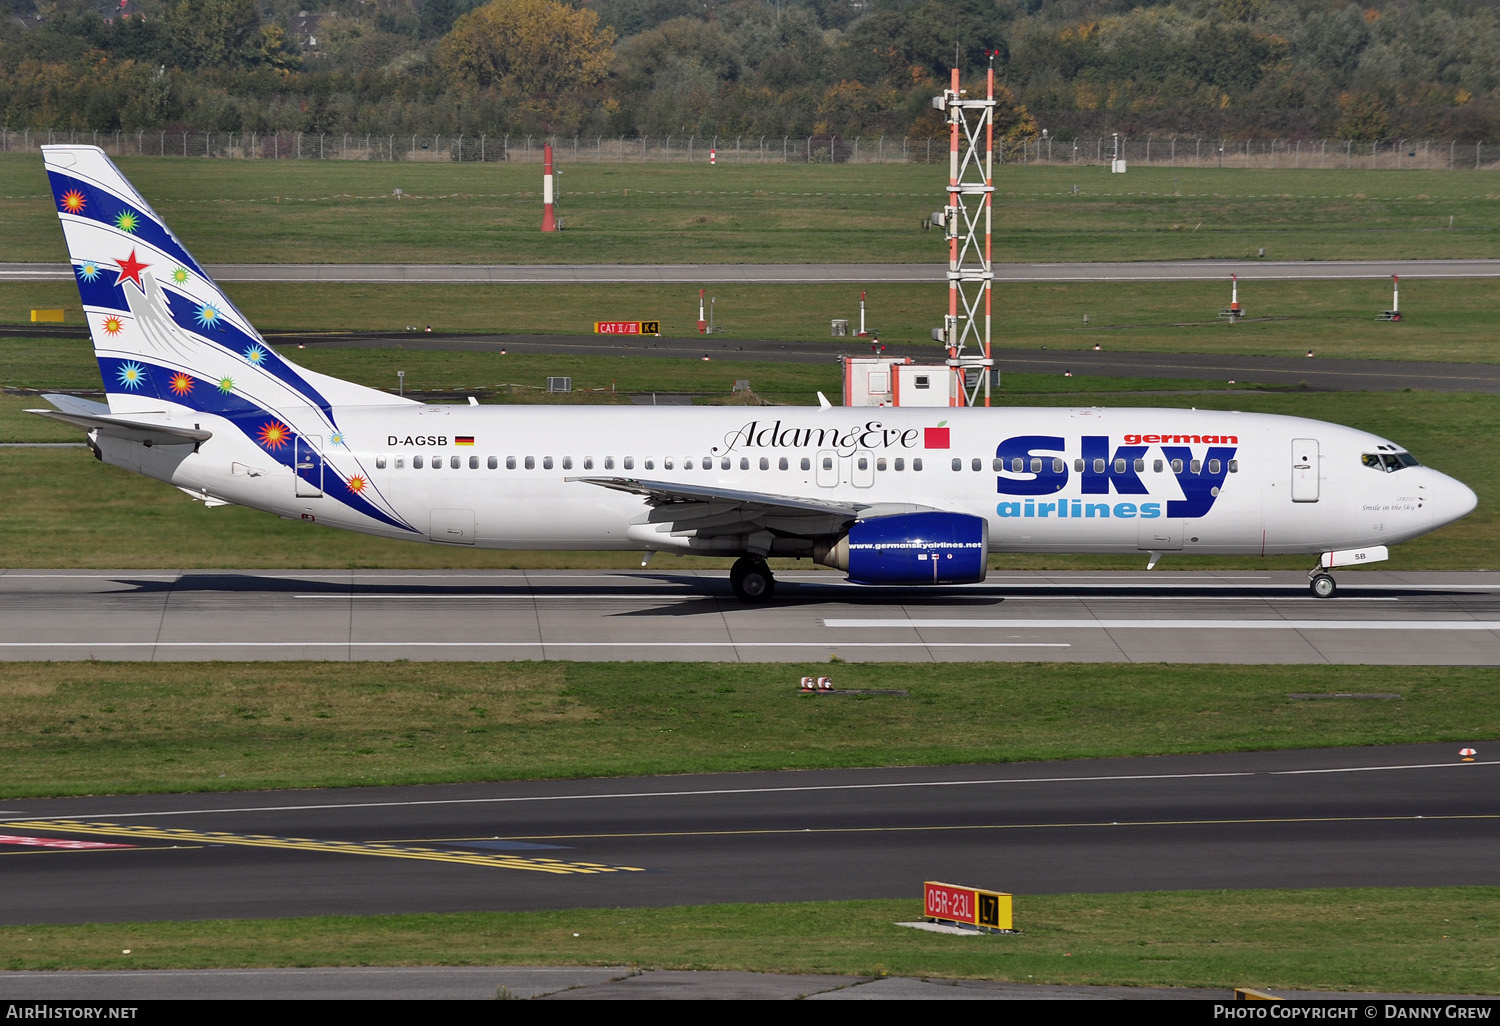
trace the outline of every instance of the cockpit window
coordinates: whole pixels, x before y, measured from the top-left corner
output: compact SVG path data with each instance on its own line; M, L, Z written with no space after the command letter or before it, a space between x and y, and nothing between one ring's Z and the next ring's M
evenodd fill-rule
M1371 453L1364 453L1361 458L1363 466L1376 470L1392 473L1408 467L1420 466L1419 461L1409 453L1402 451Z

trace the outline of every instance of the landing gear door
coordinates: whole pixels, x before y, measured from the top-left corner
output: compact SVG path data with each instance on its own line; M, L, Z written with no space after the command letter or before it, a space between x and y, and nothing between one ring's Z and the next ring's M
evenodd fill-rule
M1292 440L1291 461L1291 496L1293 502L1315 502L1319 500L1320 457L1319 452L1319 442L1315 439L1298 438Z
M296 479L296 497L321 497L323 493L323 480L324 464L319 447L321 443L321 436L303 436L299 434L295 436L295 452L294 471Z

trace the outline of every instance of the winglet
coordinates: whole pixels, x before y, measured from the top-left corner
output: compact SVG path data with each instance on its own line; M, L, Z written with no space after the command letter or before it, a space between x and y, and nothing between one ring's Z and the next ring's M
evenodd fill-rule
M821 409L828 409L832 408L832 405L823 392L819 391L818 390L817 395Z

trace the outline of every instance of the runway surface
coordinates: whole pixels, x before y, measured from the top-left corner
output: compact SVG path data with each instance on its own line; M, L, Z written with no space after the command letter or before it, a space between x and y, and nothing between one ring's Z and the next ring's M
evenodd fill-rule
M205 269L218 282L290 282L554 284L607 283L852 283L947 282L947 263L912 264L824 264L434 265L372 264L306 265L293 264L211 265ZM993 264L995 282L1195 281L1224 279L1235 273L1244 281L1389 278L1393 273L1405 278L1500 278L1500 260L1276 261L1202 261L1191 260L1111 263ZM64 263L0 263L0 282L71 281L73 269Z
M646 571L167 571L11 570L0 573L0 660L598 660L787 662L868 661L991 661L1457 665L1500 665L1500 573L1353 571L1338 573L1339 596L1330 600L1311 597L1305 574L1297 571L994 573L981 585L932 589L871 588L847 584L835 571L781 570L774 602L750 607L733 598L725 572L673 571L668 557Z
M909 897L918 919L922 880L951 880L1026 894L1229 888L1494 885L1500 882L1500 767L1491 742L1477 741L1478 761L1460 762L1457 744L985 766L741 774L315 791L30 800L0 802L1 920L8 924L681 905Z

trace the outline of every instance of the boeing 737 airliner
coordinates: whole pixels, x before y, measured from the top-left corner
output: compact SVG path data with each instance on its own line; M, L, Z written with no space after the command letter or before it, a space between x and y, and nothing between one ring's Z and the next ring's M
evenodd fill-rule
M1314 595L1333 595L1331 568L1385 560L1388 546L1450 524L1475 508L1475 493L1380 437L1334 424L1272 415L1165 409L892 409L594 408L422 404L299 367L270 348L100 148L49 145L45 162L109 403L49 394L54 410L34 411L84 428L98 458L174 485L209 505L236 503L290 518L394 538L496 548L661 550L735 557L729 580L741 600L765 601L775 588L767 556L809 557L861 583L906 585L978 583L990 552L1148 553L1151 566L1165 553L1318 556L1309 576Z

